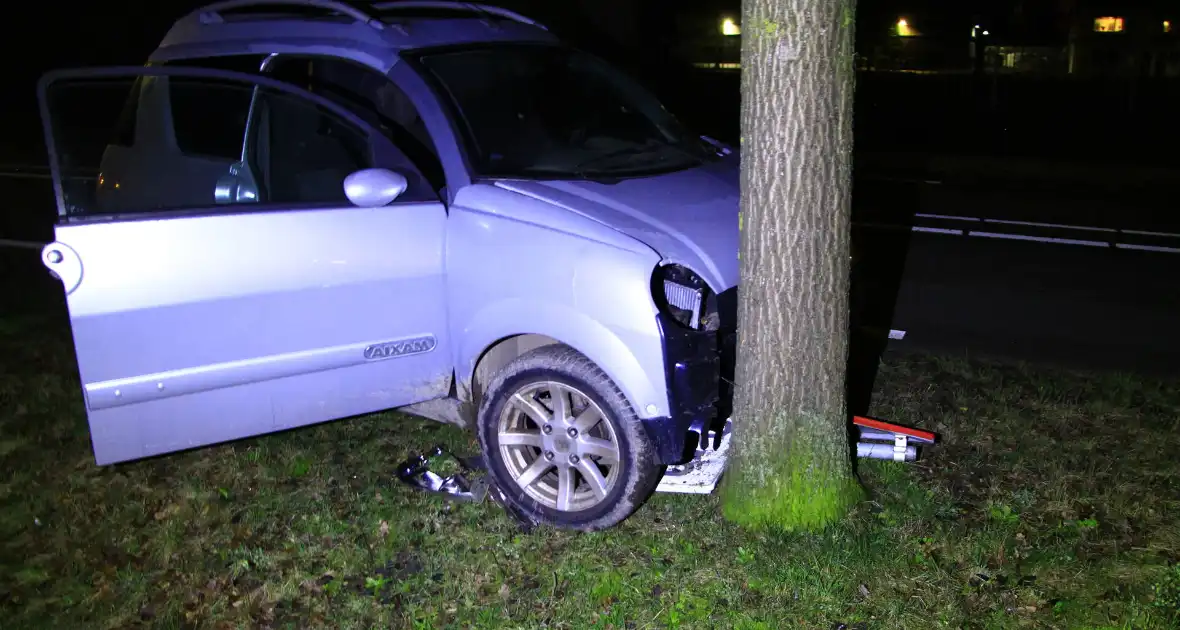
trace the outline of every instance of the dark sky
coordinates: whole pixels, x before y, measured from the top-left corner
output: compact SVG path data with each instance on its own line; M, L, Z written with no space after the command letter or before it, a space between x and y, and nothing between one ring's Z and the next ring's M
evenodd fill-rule
M19 21L11 17L0 26L9 77L24 85L52 67L125 63L139 64L156 45L174 19L205 2L198 0L113 0L71 3L43 0L22 4ZM942 32L967 36L971 21L989 21L997 32L1016 29L1011 16L1021 14L1028 39L1050 39L1063 11L1076 4L1127 8L1134 5L1175 6L1180 0L862 0L858 2L858 30L875 32L886 28L900 16L906 16L925 33ZM673 21L662 17L667 14L698 13L702 19L713 20L724 14L740 15L741 1L733 0L488 0L490 4L512 7L553 25L555 30L564 17L567 23L618 27L629 18L615 18L609 12L630 8L633 33L642 29L656 29ZM596 49L593 35L578 44ZM650 7L645 11L634 7Z
M9 19L3 24L6 59L38 73L44 68L65 65L138 62L154 47L173 19L205 2L190 0L109 0L102 2L61 3L44 0L22 5L21 20ZM1020 0L862 0L857 4L861 21L893 20L895 15L919 13L933 17L941 15L954 19L968 19L972 12L1004 12L1004 7L1016 4ZM666 11L699 12L703 15L740 14L740 0L631 0L628 4L664 5ZM493 0L490 4L513 5L532 5L547 13L561 8L579 5L583 11L610 11L615 2L586 0L504 0L498 3ZM1024 0L1025 4L1056 5L1062 0ZM33 49L26 47L35 41Z
M38 77L48 70L62 67L143 63L176 18L208 2L201 0L111 0L69 3L56 0L22 2L21 10L0 24L0 41L7 64L5 98L0 100L6 114L30 115L36 111L35 83ZM484 0L491 4L514 8L545 23L568 40L634 70L631 60L656 58L674 43L666 32L676 17L718 24L722 15L740 16L742 0ZM993 31L994 43L1063 42L1064 17L1071 7L1092 5L1102 11L1121 11L1135 5L1150 5L1166 11L1180 4L1180 0L859 0L857 7L858 40L863 44L868 33L887 35L890 27L902 15L922 33L966 42L972 23L980 22ZM647 42L648 47L639 53L625 53L610 42L627 40Z

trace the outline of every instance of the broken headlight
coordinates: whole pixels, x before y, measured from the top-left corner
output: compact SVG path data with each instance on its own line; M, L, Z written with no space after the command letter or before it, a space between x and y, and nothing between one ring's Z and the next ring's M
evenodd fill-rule
M669 264L658 267L653 277L653 296L661 311L684 327L699 331L716 331L719 327L719 319L716 306L716 296L702 278L690 269L679 264Z

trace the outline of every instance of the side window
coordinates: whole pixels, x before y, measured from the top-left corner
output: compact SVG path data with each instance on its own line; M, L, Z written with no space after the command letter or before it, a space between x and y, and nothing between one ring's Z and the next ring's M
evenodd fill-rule
M255 177L260 197L271 203L290 204L348 204L343 188L343 181L350 173L373 166L370 147L366 133L340 117L286 93L262 88L255 105L248 151L248 164Z
M168 97L176 146L181 153L190 156L202 156L220 160L237 161L242 157L243 145L253 92L245 86L227 85L210 93L209 86L201 81L170 79Z
M249 105L241 99L249 97L245 90L238 93L238 98L228 98L227 93L216 99L206 99L200 91L200 83L192 81L179 81L172 86L171 107L177 144L182 152L197 155L240 158L246 121L242 114L247 113ZM162 65L177 67L198 67L233 71L245 73L254 73L258 71L265 56L256 54L222 56L170 61Z
M382 131L404 156L406 164L387 165L402 172L408 167L425 179L428 186L436 193L446 184L443 170L435 147L423 120L409 97L387 77L365 66L339 58L280 55L269 64L267 72L275 78L309 90L346 108Z
M161 76L64 79L49 85L45 95L57 164L61 173L66 216L105 216L200 209L214 211L258 204L294 206L349 206L342 183L350 173L375 165L368 131L310 100L281 91L257 86L251 81L177 75Z

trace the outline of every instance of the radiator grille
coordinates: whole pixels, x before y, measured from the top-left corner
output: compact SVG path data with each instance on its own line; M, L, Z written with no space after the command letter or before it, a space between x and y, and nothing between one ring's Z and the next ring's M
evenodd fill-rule
M690 315L689 327L695 329L699 327L700 313L702 298L701 291L671 281L665 280L664 284L665 298L670 306L683 310L688 311Z

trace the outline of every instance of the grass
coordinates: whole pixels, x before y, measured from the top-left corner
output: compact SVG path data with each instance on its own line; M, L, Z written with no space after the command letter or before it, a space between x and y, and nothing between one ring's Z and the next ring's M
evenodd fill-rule
M1177 383L914 356L889 358L878 380L876 415L938 430L944 442L916 464L860 461L858 470L870 494L844 521L821 534L773 535L747 533L723 521L716 497L656 495L637 515L612 531L582 536L542 529L524 535L495 504L454 504L410 490L392 476L396 463L437 443L470 453L473 439L459 430L388 413L101 469L93 464L69 343L52 321L0 319L0 458L0 624L5 628L836 628L1174 628L1180 606L1180 393Z

